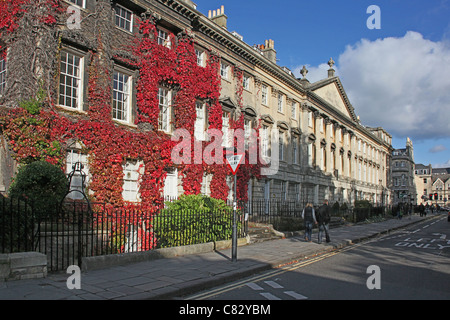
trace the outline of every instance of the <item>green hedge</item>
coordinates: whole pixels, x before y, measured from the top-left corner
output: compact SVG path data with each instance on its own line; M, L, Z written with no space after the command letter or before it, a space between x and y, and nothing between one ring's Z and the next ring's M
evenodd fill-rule
M201 195L182 195L180 199L172 202L166 202L166 207L154 219L153 225L158 247L168 247L181 246L231 239L232 234L233 214L233 209L224 202L224 201ZM238 230L242 225L238 222Z

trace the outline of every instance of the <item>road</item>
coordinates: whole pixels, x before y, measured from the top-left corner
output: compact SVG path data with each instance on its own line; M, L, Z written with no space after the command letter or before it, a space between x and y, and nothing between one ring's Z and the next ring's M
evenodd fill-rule
M382 300L429 300L450 299L450 224L444 215L438 215L432 219L419 223L383 236L305 261L294 263L238 281L184 298L188 300L266 300L345 300L349 299Z

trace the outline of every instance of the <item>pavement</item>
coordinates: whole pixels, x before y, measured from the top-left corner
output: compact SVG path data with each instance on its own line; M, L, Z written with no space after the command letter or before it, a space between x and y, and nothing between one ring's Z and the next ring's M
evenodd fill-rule
M238 247L236 263L231 261L231 249L159 259L108 267L98 270L85 271L81 273L81 289L68 289L67 281L71 274L65 273L49 273L46 278L0 282L0 300L167 300L193 293L239 279L290 263L332 251L426 220L434 218L436 214L425 217L414 215L400 219L391 219L380 222L364 224L349 224L330 230L331 243L317 244L317 230L313 230L313 242L306 242L301 235L291 236L281 239L250 244Z

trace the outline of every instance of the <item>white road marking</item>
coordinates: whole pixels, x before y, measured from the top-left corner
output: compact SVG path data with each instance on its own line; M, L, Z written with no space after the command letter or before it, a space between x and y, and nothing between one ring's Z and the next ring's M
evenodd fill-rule
M255 283L251 282L253 283L247 283L246 285L252 289L258 291L260 291L265 290L263 288Z
M270 300L281 300L281 299L275 296L270 293L260 293L260 295L261 295L267 299Z
M264 281L265 283L273 288L278 289L284 288L284 287L277 283L273 281Z
M308 299L307 297L297 293L293 291L288 291L284 292L284 293L296 299L297 300L303 300Z

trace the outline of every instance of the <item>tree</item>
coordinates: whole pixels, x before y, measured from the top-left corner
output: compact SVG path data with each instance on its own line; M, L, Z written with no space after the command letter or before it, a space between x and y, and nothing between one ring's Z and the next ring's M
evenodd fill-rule
M9 190L9 197L24 198L33 202L35 213L37 217L45 217L57 211L60 204L68 190L68 181L66 176L60 168L45 161L36 161L26 165L21 166Z

